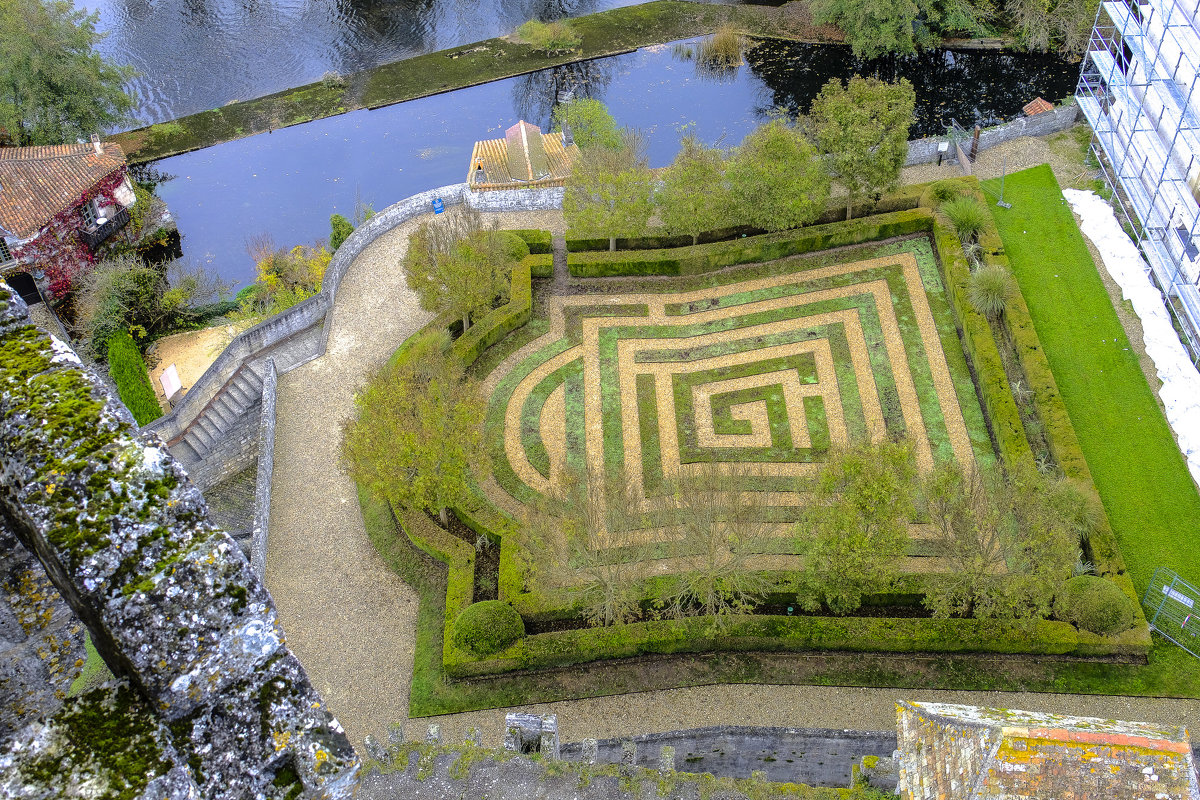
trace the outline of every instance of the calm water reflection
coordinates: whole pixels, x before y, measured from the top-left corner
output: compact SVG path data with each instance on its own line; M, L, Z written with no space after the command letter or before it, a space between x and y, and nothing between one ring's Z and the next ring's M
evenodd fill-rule
M664 46L528 75L370 111L362 111L281 130L160 161L157 167L178 177L159 186L179 222L187 255L242 285L253 278L253 267L244 249L247 238L266 232L281 246L327 237L330 213L352 214L357 193L380 209L412 193L464 180L474 140L497 137L520 117L547 126L551 108L568 90L605 100L621 124L641 128L647 135L652 165L666 165L676 153L681 129L687 126L708 143L736 144L777 105L804 112L826 79L855 73L908 76L918 88L918 124L912 136L943 132L952 115L965 125L1016 115L1023 104L1039 94L1055 101L1072 93L1077 67L1044 57L985 52L936 52L906 60L858 63L842 48L771 44L754 50L741 69L720 76L698 73L693 62L679 58L680 47Z
M253 98L317 80L328 71L347 73L415 55L510 33L526 20L582 15L637 3L643 0L79 0L78 7L100 13L99 29L109 34L98 50L113 61L131 64L142 74L132 85L142 122L155 122L221 106L229 101Z

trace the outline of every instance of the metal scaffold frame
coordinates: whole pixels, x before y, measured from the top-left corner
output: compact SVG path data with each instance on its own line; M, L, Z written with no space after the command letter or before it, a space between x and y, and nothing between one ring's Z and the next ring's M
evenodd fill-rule
M1093 130L1091 150L1122 214L1132 223L1130 232L1148 263L1150 275L1162 292L1183 334L1181 338L1196 361L1200 353L1200 174L1200 0L1112 0L1101 3L1081 72L1075 98Z

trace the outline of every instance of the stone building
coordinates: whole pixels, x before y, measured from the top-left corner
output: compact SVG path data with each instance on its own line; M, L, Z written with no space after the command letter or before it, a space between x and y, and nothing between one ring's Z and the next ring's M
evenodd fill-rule
M38 301L38 290L50 300L63 295L96 258L104 243L127 227L136 196L128 176L124 153L118 145L97 141L87 144L0 148L0 273L29 303Z
M937 800L957 798L1009 800L1094 800L1150 798L1157 800L1200 800L1194 761L1186 728L950 704L903 702L897 703L897 723L900 796L906 800Z

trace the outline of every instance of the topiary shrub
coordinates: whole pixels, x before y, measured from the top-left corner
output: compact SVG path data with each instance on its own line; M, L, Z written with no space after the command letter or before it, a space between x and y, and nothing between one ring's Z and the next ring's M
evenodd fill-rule
M1136 621L1136 609L1133 602L1115 583L1100 577L1089 575L1080 575L1067 580L1055 600L1055 615L1058 619L1074 624L1078 629L1102 635L1112 635L1132 628Z
M989 264L972 273L968 281L968 298L975 310L989 318L996 318L1005 310L1008 299L1013 290L1013 280L1009 272L1004 266Z
M985 227L989 220L989 212L979 201L972 197L958 197L941 205L940 209L950 221L960 239L964 241L971 239Z
M487 656L500 652L525 636L524 622L519 613L508 604L498 600L476 602L469 606L460 614L453 627L452 640L457 647L479 656Z

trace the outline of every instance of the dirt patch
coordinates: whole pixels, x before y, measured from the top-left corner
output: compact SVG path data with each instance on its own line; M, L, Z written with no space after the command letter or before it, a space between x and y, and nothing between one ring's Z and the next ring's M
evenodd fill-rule
M166 401L161 382L161 376L168 367L174 364L185 391L196 383L207 369L217 358L236 334L236 326L225 325L170 335L155 342L146 352L146 359L150 369L150 377L157 396L162 404Z

